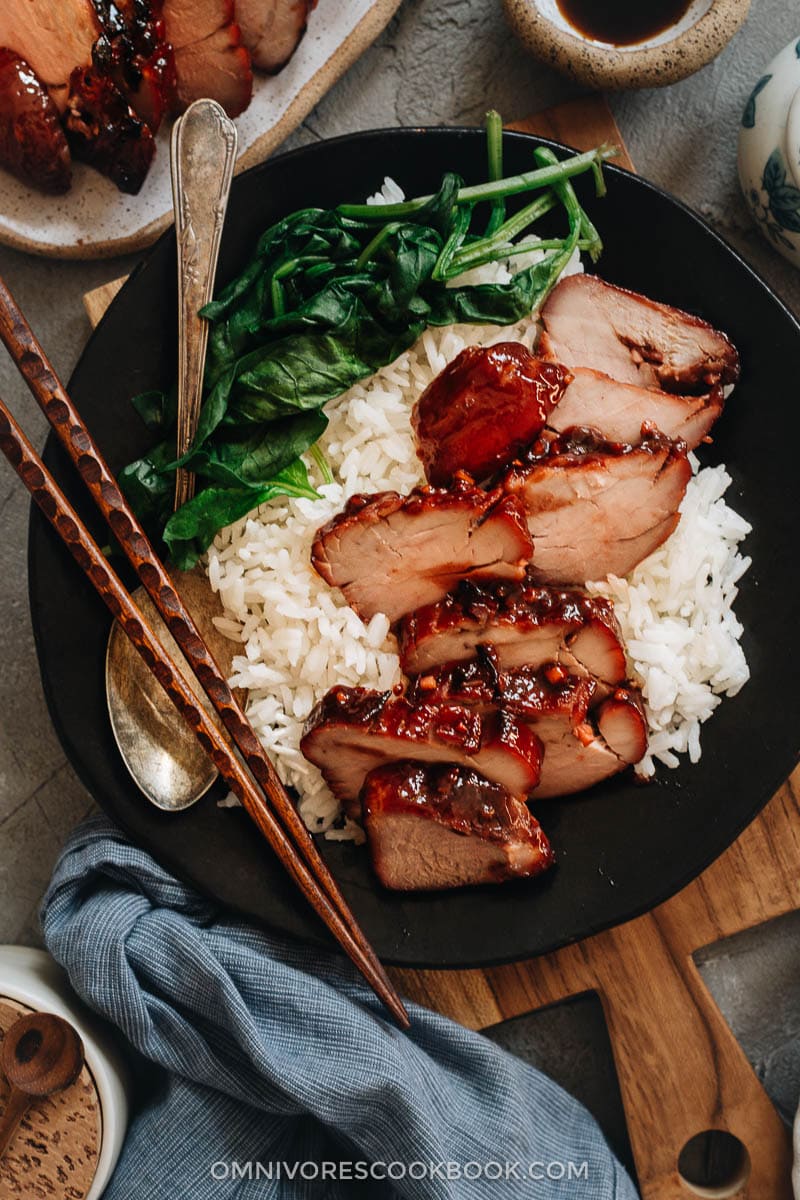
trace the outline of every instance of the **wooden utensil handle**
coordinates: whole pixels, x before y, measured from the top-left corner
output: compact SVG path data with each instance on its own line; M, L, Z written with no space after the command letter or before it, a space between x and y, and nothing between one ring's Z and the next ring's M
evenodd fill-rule
M689 1139L710 1129L727 1131L740 1140L749 1155L750 1177L747 1187L729 1193L758 1200L790 1200L792 1192L790 1180L791 1156L787 1131L708 991L690 954L677 952L670 923L660 924L658 910L584 945L605 1013L626 1112L630 1115L629 1130L645 1200L671 1200L692 1194L681 1181L676 1160Z
M304 823L287 794L272 763L256 735L167 572L152 547L143 526L125 498L113 474L4 281L0 277L0 337L46 416L119 544L143 584L247 765L316 880L350 931L364 959L369 960L384 989L390 988L387 976L351 912Z
M19 1125L30 1105L32 1097L16 1088L11 1088L5 1109L0 1120L0 1158L2 1158L11 1143Z
M0 403L0 447L40 508L141 655L245 809L264 836L296 885L401 1025L407 1027L410 1019L381 965L358 928L354 932L332 897L319 888L304 857L294 853L295 848L288 840L286 832L236 756L230 752L223 735L198 702L175 663L168 656L74 510L49 474L1 398Z

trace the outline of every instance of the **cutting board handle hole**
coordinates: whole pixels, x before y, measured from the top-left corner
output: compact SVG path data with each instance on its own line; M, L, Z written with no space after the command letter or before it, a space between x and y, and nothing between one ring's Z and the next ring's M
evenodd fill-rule
M739 1138L725 1130L709 1129L695 1135L686 1142L678 1157L678 1174L687 1191L692 1195L719 1200L739 1194L750 1176L750 1158L747 1148Z

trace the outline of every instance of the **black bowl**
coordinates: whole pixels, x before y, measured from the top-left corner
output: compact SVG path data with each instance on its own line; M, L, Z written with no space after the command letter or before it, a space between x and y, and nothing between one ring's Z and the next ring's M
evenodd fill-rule
M558 867L540 880L440 894L394 895L376 885L363 847L325 842L320 847L370 940L384 959L400 964L444 967L486 964L542 953L637 915L665 899L692 879L735 839L785 779L797 758L798 724L794 694L798 641L795 482L799 408L792 393L800 349L800 327L783 305L745 263L691 211L644 180L610 167L607 198L595 200L588 178L577 183L583 200L601 230L606 248L598 270L606 279L699 314L728 333L742 353L742 379L702 458L707 463L725 462L733 477L729 500L754 526L745 548L754 560L736 603L753 678L737 697L725 701L703 730L701 762L661 771L649 787L621 777L576 798L540 802L535 809L558 854ZM170 870L243 913L304 939L327 937L242 812L218 809L213 793L183 815L165 815L149 805L132 782L116 749L107 716L103 672L109 614L36 510L29 526L30 604L45 692L57 732L79 776L99 803ZM484 178L485 138L477 129L375 131L315 144L271 160L235 180L222 250L219 280L224 283L241 267L262 229L296 208L357 200L375 190L389 173L412 195L434 191L443 170L455 169L470 183ZM175 373L175 252L172 232L163 236L131 277L92 336L71 379L70 392L115 470L143 450L149 439L128 401L134 393L170 382ZM62 451L51 435L44 458L102 542L107 538ZM536 138L508 133L504 159L508 172L528 169Z

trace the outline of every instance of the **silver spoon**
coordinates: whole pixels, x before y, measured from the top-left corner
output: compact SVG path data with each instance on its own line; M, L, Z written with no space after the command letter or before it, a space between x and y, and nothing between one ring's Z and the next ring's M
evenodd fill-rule
M179 319L177 457L182 456L192 443L199 416L209 323L196 314L211 299L222 231L235 162L237 139L236 127L216 102L202 98L191 105L172 127L171 166L178 263ZM175 811L191 806L208 791L218 773L116 622L109 637L106 660L106 693L112 729L123 760L139 788L159 808ZM203 571L183 572L170 570L179 591L225 676L230 675L233 643L217 631L212 619L222 611ZM211 707L145 590L140 586L133 595L141 611L171 655L185 668L184 674L206 709ZM191 472L180 468L176 474L175 509L194 495L195 479Z

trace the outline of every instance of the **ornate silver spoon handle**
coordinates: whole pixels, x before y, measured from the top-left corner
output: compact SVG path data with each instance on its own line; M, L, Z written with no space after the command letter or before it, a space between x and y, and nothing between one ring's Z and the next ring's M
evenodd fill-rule
M178 329L178 400L177 453L180 458L190 447L196 431L202 398L202 386L209 324L197 313L211 299L223 226L236 156L237 129L218 103L208 99L200 99L192 104L173 126L171 142L171 171L176 230L179 304ZM176 509L194 494L195 479L191 472L180 468L177 473L174 505Z

